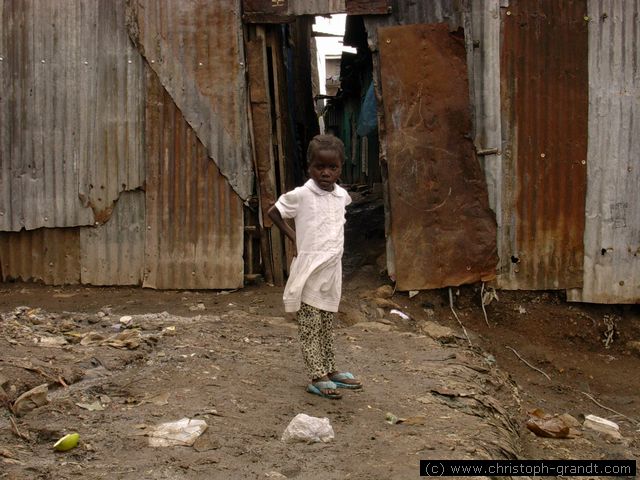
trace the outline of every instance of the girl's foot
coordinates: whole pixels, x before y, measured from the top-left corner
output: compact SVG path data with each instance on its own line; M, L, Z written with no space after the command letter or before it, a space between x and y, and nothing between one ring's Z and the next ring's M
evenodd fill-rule
M326 398L335 399L340 399L341 395L336 389L336 384L330 380L327 376L316 378L311 380L313 381L308 385L307 390L308 391Z
M362 388L362 383L358 380L349 372L339 372L335 371L331 372L327 375L329 379L335 383L338 388L358 389Z

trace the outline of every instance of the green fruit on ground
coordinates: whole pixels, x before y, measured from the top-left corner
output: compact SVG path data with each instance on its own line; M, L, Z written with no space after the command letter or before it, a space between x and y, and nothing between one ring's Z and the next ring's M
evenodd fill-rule
M74 448L78 445L80 437L78 433L72 433L66 435L58 440L53 447L56 451L66 451L70 450Z

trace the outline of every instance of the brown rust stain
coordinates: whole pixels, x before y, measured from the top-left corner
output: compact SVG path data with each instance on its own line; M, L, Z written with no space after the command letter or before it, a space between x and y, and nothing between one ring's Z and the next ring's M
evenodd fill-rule
M147 176L145 196L147 231L145 246L144 286L155 288L237 288L243 285L243 208L241 199L234 191L214 163L209 160L206 148L189 125L154 71L147 67L147 86L146 129Z
M0 232L0 272L2 272L2 281L14 280L31 281L41 281L50 285L78 284L80 280L80 241L79 228L41 228L33 230L16 232Z
M588 23L584 17L587 11L586 0L517 0L503 11L502 88L503 110L506 121L504 167L506 194L504 218L506 223L500 283L513 288L528 289L560 289L581 286L583 271L586 178L588 101Z
M470 139L471 125L465 48L462 35L451 32L446 24L423 25L382 28L378 31L379 38L383 102L387 135L387 154L391 218L390 232L395 252L397 284L401 290L438 288L491 279L495 276L496 256L496 225L494 216L489 207L485 180Z

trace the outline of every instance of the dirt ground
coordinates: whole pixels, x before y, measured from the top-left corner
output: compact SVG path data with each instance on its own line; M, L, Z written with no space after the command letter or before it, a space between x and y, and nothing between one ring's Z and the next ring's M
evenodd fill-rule
M488 326L481 310L479 285L453 290L454 308L467 332L469 341L451 311L447 290L417 293L413 298L399 291L389 297L375 290L387 283L379 257L383 239L379 222L353 221L348 234L343 302L335 335L340 367L356 372L366 385L361 392L345 392L342 400L332 402L304 392L306 381L297 344L295 322L282 314L281 288L258 283L234 292L158 291L136 288L49 287L30 283L0 283L0 478L15 479L83 478L152 479L270 478L393 479L418 478L419 459L635 459L640 457L640 346L640 310L636 307L567 304L559 293L548 292L498 292L498 299L487 306ZM557 439L537 437L525 427L530 411L537 408L551 414L569 414L581 423L585 414L593 414L617 422L622 436L619 440L578 426L574 438ZM150 447L149 440L155 425L185 418L204 420L208 427L192 446ZM329 418L336 438L328 443L283 443L279 437L297 413ZM13 417L18 396L41 384L48 385L48 403ZM67 452L54 452L52 445L62 434L79 432L80 446ZM380 210L379 202L359 203L368 216ZM392 307L401 310L409 319L391 313Z

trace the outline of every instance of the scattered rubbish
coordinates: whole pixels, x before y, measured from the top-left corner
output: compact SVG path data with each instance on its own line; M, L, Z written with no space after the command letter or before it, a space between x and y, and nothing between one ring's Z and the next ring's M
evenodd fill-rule
M162 331L163 335L172 336L176 334L176 327L174 326L167 326L169 327L165 327Z
M498 297L496 289L492 287L488 287L485 291L484 286L484 281L481 290L482 290L481 295L482 305L486 306L490 305L493 300L499 301L499 297Z
M64 436L57 441L53 446L54 450L62 452L70 450L74 448L78 445L80 437L78 433L72 433Z
M309 416L302 412L294 417L285 430L281 439L284 442L305 442L309 443L320 442L328 442L335 438L335 434L328 418L321 418Z
M157 406L163 406L168 404L169 402L168 400L170 396L170 392L165 392L150 397L150 398L143 400L142 404L143 403L150 403Z
M419 294L419 290L412 290L410 291L409 292L409 298L411 299L413 298Z
M273 471L271 472L264 473L267 478L280 479L287 479L288 477L278 472Z
M100 400L97 400L91 403L76 403L77 406L86 410L93 411L101 411L105 410L105 409Z
M516 310L519 314L526 314L527 312L527 310L521 305L519 305Z
M585 427L608 435L612 437L621 440L622 436L619 431L619 427L616 423L606 419L593 415L586 415L583 425Z
M396 303L389 299L380 297L376 297L374 300L376 307L381 308L390 308L397 309L401 307Z
M205 420L183 418L177 421L165 423L156 426L149 434L149 446L154 447L183 446L192 446L200 435L208 428Z
M132 322L133 318L131 316L125 315L127 316L121 316L119 320L120 323L125 326L130 326L130 325Z
M385 415L385 421L388 423L393 425L398 423L400 419L394 414L390 412L387 412Z
M394 288L392 286L388 285L384 285L376 289L375 293L375 297L376 297L384 299L389 299L393 296L394 292Z
M422 416L414 416L405 418L401 418L390 412L385 413L385 421L388 423L393 425L397 424L412 425L424 425L426 421L426 417Z
M618 317L614 315L610 315L606 314L603 318L603 321L606 327L606 331L604 332L604 336L603 341L605 348L609 349L614 338L618 332L617 325Z
M484 360L488 365L492 366L496 364L496 357L491 354L485 354L484 356Z
M140 330L133 329L122 332L106 337L96 332L89 332L81 339L80 344L84 346L111 346L117 348L121 348L134 349L138 348L141 342Z
M396 309L392 309L391 311L390 309L390 314L394 314L401 317L402 319L407 321L410 320L410 316L401 311Z
M134 349L138 348L141 342L141 336L139 330L127 330L127 331L119 333L106 339L103 344L117 348L121 348Z
M17 398L12 407L13 412L18 416L24 415L38 407L45 405L49 402L48 395L48 384L42 384L24 393Z
M81 338L80 344L84 346L95 346L100 345L102 341L106 340L106 337L96 332L90 332L85 335Z
M199 303L189 306L189 310L192 311L202 311L206 310L206 307L204 303Z
M602 408L617 415L621 416L621 417L626 419L635 424L640 426L640 422L604 405L596 400L593 396L585 392L580 392L584 395L591 400L597 405Z
M546 414L542 409L536 409L528 413L530 416L526 423L526 427L535 434L540 437L553 438L574 438L579 433L571 428L576 425L571 425L573 417L567 415L563 416Z
M43 336L34 338L34 343L40 346L47 347L61 347L68 344L67 340L63 337L59 336Z

